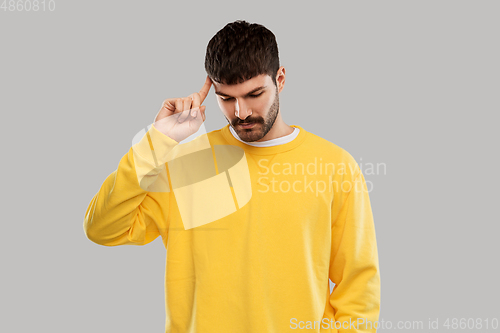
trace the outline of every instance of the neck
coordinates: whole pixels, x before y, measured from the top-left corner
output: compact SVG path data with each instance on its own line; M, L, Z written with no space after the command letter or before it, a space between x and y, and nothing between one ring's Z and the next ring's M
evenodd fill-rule
M270 140L285 136L291 134L294 130L294 128L286 124L283 120L281 116L281 112L278 111L278 114L273 126L272 127L270 131L261 139L260 140L256 140L256 142L261 142Z

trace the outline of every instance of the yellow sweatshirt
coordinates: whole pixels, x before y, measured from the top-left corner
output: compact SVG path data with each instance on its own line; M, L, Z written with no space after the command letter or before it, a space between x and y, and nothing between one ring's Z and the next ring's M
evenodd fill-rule
M160 236L167 251L165 281L166 333L267 333L300 332L376 332L381 294L378 256L373 218L366 182L358 165L350 154L338 146L295 125L300 131L297 137L288 143L269 147L254 147L238 141L229 131L229 125L180 144L157 130L153 124L137 144L133 145L120 161L116 170L108 176L88 206L84 221L84 232L91 241L106 246L129 245L145 245ZM336 285L330 295L329 278Z

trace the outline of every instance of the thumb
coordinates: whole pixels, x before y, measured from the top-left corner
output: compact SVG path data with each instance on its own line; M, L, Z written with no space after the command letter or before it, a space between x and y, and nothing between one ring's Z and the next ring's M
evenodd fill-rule
M199 110L202 116L203 121L205 121L206 118L205 113L206 106L205 105L201 105L203 106L200 106Z
M167 117L168 115L168 111L163 108L162 108L157 114L154 120L154 122L156 122L162 119Z

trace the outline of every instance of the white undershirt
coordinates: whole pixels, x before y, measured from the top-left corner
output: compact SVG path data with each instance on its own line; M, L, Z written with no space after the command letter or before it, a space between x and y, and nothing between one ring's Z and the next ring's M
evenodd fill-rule
M279 145L287 143L295 139L299 133L300 129L296 127L295 127L293 132L291 134L281 137L261 142L246 142L240 139L237 134L231 126L229 126L230 131L233 136L239 141L251 146L260 147L267 147Z

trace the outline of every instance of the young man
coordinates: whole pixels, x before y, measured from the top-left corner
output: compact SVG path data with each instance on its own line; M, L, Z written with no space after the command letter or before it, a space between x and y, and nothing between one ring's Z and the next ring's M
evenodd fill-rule
M165 283L166 315L166 332L236 333L293 332L306 328L308 332L375 332L379 314L380 292L379 264L373 218L365 179L353 157L343 149L297 125L287 125L281 116L278 97L285 84L285 69L279 65L278 50L274 34L261 25L237 21L228 24L211 39L207 47L205 66L208 75L202 90L185 98L174 98L165 100L152 125L142 138L121 160L117 169L106 179L88 207L84 222L85 234L95 243L108 246L148 244L161 235L167 253ZM213 84L221 110L229 124L222 128L199 136L188 142L181 142L199 130L206 117L203 102ZM336 285L330 295L329 278Z

